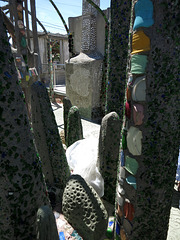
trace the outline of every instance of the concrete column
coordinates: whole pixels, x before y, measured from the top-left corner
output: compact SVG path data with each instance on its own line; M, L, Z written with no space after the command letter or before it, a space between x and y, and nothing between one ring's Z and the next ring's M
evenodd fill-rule
M60 64L64 64L64 47L63 40L60 40Z
M85 0L83 0L82 19L82 34L81 47L81 51L85 53L87 52L96 50L97 43L96 42L96 24L97 10L90 4ZM99 7L100 5L100 0L94 0L94 4L95 2Z
M82 32L81 49L81 53L76 57L70 59L70 61L66 62L66 89L67 97L72 101L72 105L76 105L79 109L81 116L88 119L92 120L99 121L101 115L100 112L100 91L102 75L102 66L103 56L97 51L96 30L97 14L97 10L90 4L87 1L83 0L82 21ZM98 5L100 5L100 0L93 1Z

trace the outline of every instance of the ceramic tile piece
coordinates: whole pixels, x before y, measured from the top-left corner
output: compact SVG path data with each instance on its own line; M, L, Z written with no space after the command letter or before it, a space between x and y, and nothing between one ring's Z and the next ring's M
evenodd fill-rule
M147 63L147 56L145 55L132 55L131 60L131 73L134 74L144 74L145 72L146 67Z
M136 175L139 165L137 161L135 159L128 156L126 156L125 165L125 169L130 173L133 175Z
M153 5L151 1L149 0L138 0L138 2L136 3L134 8L135 12L135 22L134 20L133 30L135 30L139 28L140 27L149 27L153 25L154 24L153 15Z
M148 36L142 31L137 31L139 32L134 33L132 37L132 50L131 54L133 54L149 51L150 49L150 40Z
M138 102L142 101L146 101L146 81L144 76L140 77L138 77L135 81L133 85L132 94L132 98L134 101L138 101Z
M126 180L127 183L134 187L134 189L137 189L136 182L136 181L135 177L130 175L130 176L127 177Z
M136 155L136 156L141 155L142 149L142 141L141 143L142 137L142 130L141 132L138 128L134 127L131 126L128 131L127 136L127 146L131 154Z

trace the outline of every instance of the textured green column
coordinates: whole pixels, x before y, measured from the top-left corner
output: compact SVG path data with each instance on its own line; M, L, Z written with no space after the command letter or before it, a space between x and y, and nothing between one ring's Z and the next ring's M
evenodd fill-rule
M68 165L65 154L60 137L54 115L48 95L47 89L43 83L38 81L33 84L31 88L32 96L31 100L32 110L32 123L36 146L39 154L42 160L42 167L44 175L46 180L50 185L54 185L63 190L70 175L70 171Z
M69 111L72 106L70 99L68 97L64 97L63 100L63 113L64 127L64 132L65 140L66 142L67 134L67 127L68 115Z
M176 172L176 166L179 153L179 147L180 131L179 127L180 119L180 109L179 105L180 87L180 41L179 26L180 18L179 14L180 10L180 5L178 1L144 0L136 1L132 0L133 8L135 3L142 4L142 13L145 8L147 3L151 2L153 7L153 24L148 27L141 26L141 30L150 38L150 50L139 54L147 55L147 63L144 74L146 86L145 96L145 101L140 101L133 99L134 85L138 77L142 76L142 74L133 74L130 89L132 96L129 100L132 107L137 103L142 105L144 109L144 115L143 122L136 126L133 117L133 110L130 119L123 119L127 127L127 149L124 149L125 161L125 176L121 177L119 182L125 193L121 195L122 202L120 201L122 211L127 198L134 207L135 211L133 220L129 223L126 218L122 217L120 223L126 234L128 240L140 240L159 239L166 240L167 236L169 218L170 212ZM130 136L130 131L135 128L142 132L142 137L141 143L135 142L134 147L138 150L141 144L142 150L138 154L132 151L132 144L128 144L129 139L135 138L135 136ZM126 182L128 177L133 175L136 181L136 189ZM135 160L138 165L137 172L135 171ZM135 33L131 27L131 33ZM133 10L133 20L135 14ZM133 169L133 172L128 171ZM139 27L136 31L140 30Z
M83 131L82 127L81 118L80 116L78 107L74 106L72 106L69 111L68 115L67 128L67 137L66 142L67 148L75 142L79 140L83 139Z
M29 239L36 240L36 214L40 206L45 205L49 205L49 200L47 196L46 188L41 168L41 164L34 147L33 139L28 121L27 113L23 94L18 82L17 74L10 48L5 28L3 24L2 12L0 11L0 92L0 239L4 240L9 239L25 240Z
M119 156L120 134L120 129L121 131L119 116L114 112L107 114L102 120L100 131L99 139L98 152L98 166L101 174L104 180L104 194L103 198L112 204L114 204L115 200L116 185L117 177L117 171Z
M146 95L147 101L145 108L147 112L143 128L143 138L142 145L143 149L141 158L138 160L142 161L143 165L139 172L137 182L139 183L137 195L136 221L134 228L137 228L133 235L132 239L138 239L138 236L143 235L145 239L166 239L168 227L169 217L176 173L176 167L179 151L180 127L180 110L179 106L180 86L179 78L180 70L180 35L177 30L180 19L179 13L180 11L180 4L176 1L167 1L153 0L154 10L154 25L147 32L151 41L151 50L149 54L146 73L147 89ZM142 217L144 228L142 225Z
M111 0L111 15L110 30L109 37L110 35L109 43L108 64L107 83L106 110L106 114L115 111L119 116L122 122L123 109L124 95L126 76L127 61L128 53L129 29L130 22L131 8L131 1Z

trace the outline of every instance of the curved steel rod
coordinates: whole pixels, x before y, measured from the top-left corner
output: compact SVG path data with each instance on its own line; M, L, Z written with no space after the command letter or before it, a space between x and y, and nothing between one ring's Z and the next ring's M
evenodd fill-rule
M66 30L68 35L69 35L69 28L68 28L66 23L62 15L59 10L55 4L52 0L49 0L57 12L62 21L64 26Z

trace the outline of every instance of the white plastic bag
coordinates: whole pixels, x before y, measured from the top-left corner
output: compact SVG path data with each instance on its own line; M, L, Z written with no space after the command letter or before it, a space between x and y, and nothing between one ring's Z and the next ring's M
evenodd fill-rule
M97 166L98 146L98 139L91 137L93 138L89 138L77 141L69 147L67 148L66 153L67 160L70 168L73 172L73 174L77 174L84 178L84 180L92 186L101 198L104 194L104 181L99 171Z

